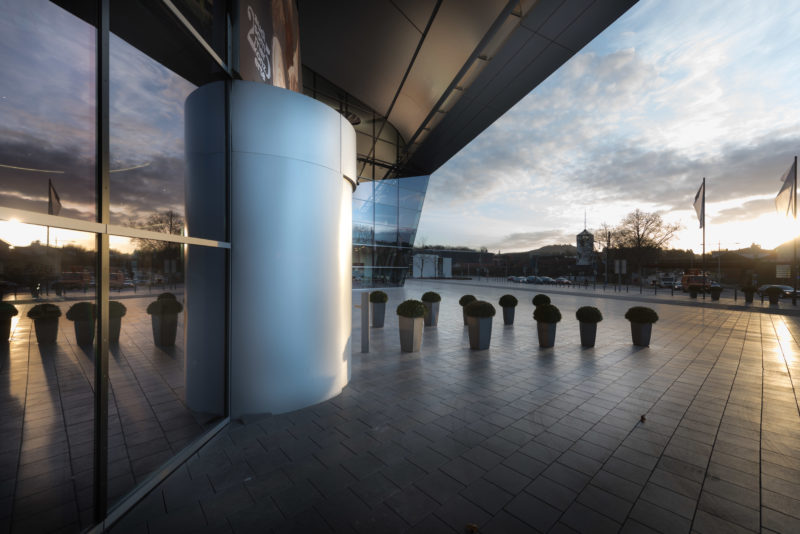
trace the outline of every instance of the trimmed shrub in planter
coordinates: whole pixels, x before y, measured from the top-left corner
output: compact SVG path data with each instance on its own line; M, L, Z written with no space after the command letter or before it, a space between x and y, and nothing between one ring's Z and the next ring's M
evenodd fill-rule
M710 292L711 300L714 301L718 301L720 297L722 290L722 288L718 286L713 286L710 288Z
M382 291L372 291L369 296L369 300L372 306L372 328L382 328L384 324L386 304L388 300L388 295Z
M441 300L441 296L438 293L429 291L423 294L421 298L422 301L427 310L427 312L424 318L424 322L425 326L438 326L439 306Z
M12 304L7 302L0 302L0 343L7 343L10 337L12 317L16 316L18 312L17 308Z
M126 307L121 302L115 301L109 301L109 331L108 335L110 343L118 344L119 340L121 328L121 318L126 315Z
M397 307L396 311L399 318L399 329L401 349L404 352L415 352L420 351L423 327L423 320L427 310L421 301L413 300L406 300Z
M598 308L589 306L580 307L576 312L576 318L579 322L581 345L585 347L594 347L596 338L597 324L603 320L602 314Z
M540 347L547 348L554 346L556 331L556 325L562 318L560 311L557 307L551 304L543 303L536 307L533 313L533 317L537 324L537 331Z
M499 300L499 304L503 310L503 317L505 325L513 325L514 321L515 313L515 309L518 304L517 298L509 294L504 294Z
M536 307L547 304L551 304L551 300L550 299L547 295L543 294L538 294L534 296L532 300L532 304Z
M94 339L95 331L96 305L91 302L77 302L70 307L66 314L66 318L74 323L74 327L76 339L79 346L92 346Z
M753 303L755 293L757 289L754 285L745 285L741 287L741 290L744 294L746 303Z
M161 347L170 347L174 346L177 332L177 316L183 309L183 305L173 298L159 298L149 304L146 311L151 316L154 344Z
M459 299L459 303L462 307L462 313L464 325L467 326L467 317L466 313L465 308L468 304L477 300L476 296L469 294L463 296Z
M40 344L56 344L58 329L58 321L61 314L60 308L55 305L46 303L36 305L28 311L27 316L33 320L34 324L37 341Z
M464 309L467 316L470 348L474 350L484 350L489 348L491 336L492 320L496 312L494 306L489 302L477 300L468 304Z
M697 298L698 294L698 293L702 292L702 287L699 285L689 285L689 292L690 298Z
M625 318L629 320L631 325L632 343L637 346L649 346L652 329L652 324L658 321L659 317L653 309L646 307L635 306L630 308L625 314Z
M767 295L770 304L778 304L779 300L783 293L783 291L780 287L772 286L765 289L765 294Z

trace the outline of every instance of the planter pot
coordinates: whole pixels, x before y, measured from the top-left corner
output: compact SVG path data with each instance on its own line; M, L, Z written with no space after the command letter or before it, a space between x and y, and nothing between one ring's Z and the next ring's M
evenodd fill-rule
M372 328L382 328L384 325L385 315L386 303L383 302L379 303L372 303Z
M463 324L466 326L468 325L468 318L466 314L465 307L462 307Z
M109 317L109 330L108 334L109 338L109 343L118 344L119 342L121 327L121 317Z
M417 352L420 350L423 330L423 318L410 318L399 316L399 329L401 349L404 352Z
M745 303L753 303L754 299L754 292L746 292L744 293L745 297Z
M95 332L95 323L93 319L92 321L86 320L76 320L74 323L74 327L76 339L79 346L90 346L93 344Z
M769 303L770 305L774 305L778 304L780 299L780 295L768 295Z
M645 347L649 346L652 330L652 323L637 323L631 322L631 332L633 345Z
M471 349L476 350L485 350L489 348L491 336L492 324L492 317L467 317L469 340Z
M716 288L712 288L710 292L712 302L713 301L718 301L720 298L721 293L721 289Z
M437 326L438 322L439 310L439 302L423 302L426 309L426 314L424 318L424 326Z
M699 291L690 289L689 292L690 298L697 298L698 294L698 292Z
M513 325L514 321L515 313L515 307L503 307L503 319L505 325Z
M177 329L177 314L163 314L161 315L151 315L154 345L162 347L171 347L175 345Z
M537 322L537 330L540 347L547 348L553 347L555 342L556 329L557 323L551 323Z
M585 347L594 347L596 339L597 323L593 323L579 322L580 337L581 341L581 345Z
M46 318L44 319L35 319L34 324L36 337L39 344L55 344L57 338L59 318Z
M0 343L6 343L10 340L11 326L11 317L7 317L9 318L0 319Z

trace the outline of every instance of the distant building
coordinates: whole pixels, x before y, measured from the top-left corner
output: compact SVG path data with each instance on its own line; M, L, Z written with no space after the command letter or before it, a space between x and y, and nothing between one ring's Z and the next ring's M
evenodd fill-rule
M581 266L589 266L593 264L594 240L593 234L584 229L581 233L577 234L576 238L577 258L576 265Z

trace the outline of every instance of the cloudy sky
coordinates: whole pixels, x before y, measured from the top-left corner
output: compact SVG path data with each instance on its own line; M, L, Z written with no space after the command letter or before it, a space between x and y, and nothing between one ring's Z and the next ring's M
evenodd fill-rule
M800 2L775 0L751 1L642 0L432 176L416 239L430 244L484 246L494 251L527 250L554 243L574 243L576 234L582 230L585 210L590 231L604 222L614 225L635 208L659 212L666 220L683 224L672 246L700 251L703 237L691 204L704 176L707 181L706 248L740 248L755 242L770 248L792 237L795 227L775 213L774 198L780 187L780 179L800 150L800 31Z

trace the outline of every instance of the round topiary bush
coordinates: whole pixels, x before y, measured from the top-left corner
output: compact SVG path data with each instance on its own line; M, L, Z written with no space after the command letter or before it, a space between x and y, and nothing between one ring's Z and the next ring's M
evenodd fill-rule
M12 304L7 302L0 302L0 318L9 318L17 315L18 311L16 307Z
M34 320L38 319L57 318L61 316L61 312L59 307L53 304L46 303L36 305L28 311L27 316Z
M784 292L782 288L775 286L770 286L764 290L764 293L769 297L778 297L782 296Z
M579 322L588 323L597 323L603 320L602 314L598 308L589 306L585 306L580 308L576 311L576 318Z
M482 318L492 317L497 313L494 307L490 302L475 300L467 305L464 309L468 317Z
M121 302L115 301L109 301L109 317L122 317L126 315L126 308Z
M542 305L548 304L552 303L551 302L550 298L546 295L542 294L538 294L533 297L532 302L534 306L538 307Z
M71 321L92 321L96 315L96 304L89 302L77 302L70 307L66 314L66 318Z
M499 300L499 305L502 307L515 307L519 304L517 298L509 294L504 294Z
M177 300L175 295L171 293L167 292L163 292L165 293L162 293L157 296L157 300L162 300L166 299Z
M538 322L547 323L558 323L562 318L560 311L556 306L549 304L542 304L536 307L532 317Z
M388 296L385 292L381 291L374 291L370 293L369 298L370 302L375 303L386 303L388 300Z
M176 300L168 298L159 298L148 305L146 312L151 315L164 315L180 313L183 309L183 305Z
M631 308L625 313L625 318L634 323L653 323L657 322L659 318L656 312L652 309L647 307L636 306Z
M408 318L420 318L425 316L426 309L423 303L417 300L410 299L401 303L396 309L397 315Z
M467 305L472 302L476 301L477 299L474 295L468 294L463 296L459 299L459 304L463 307Z
M424 293L421 298L422 301L432 303L439 302L441 301L441 297L438 293L430 291L425 293Z

